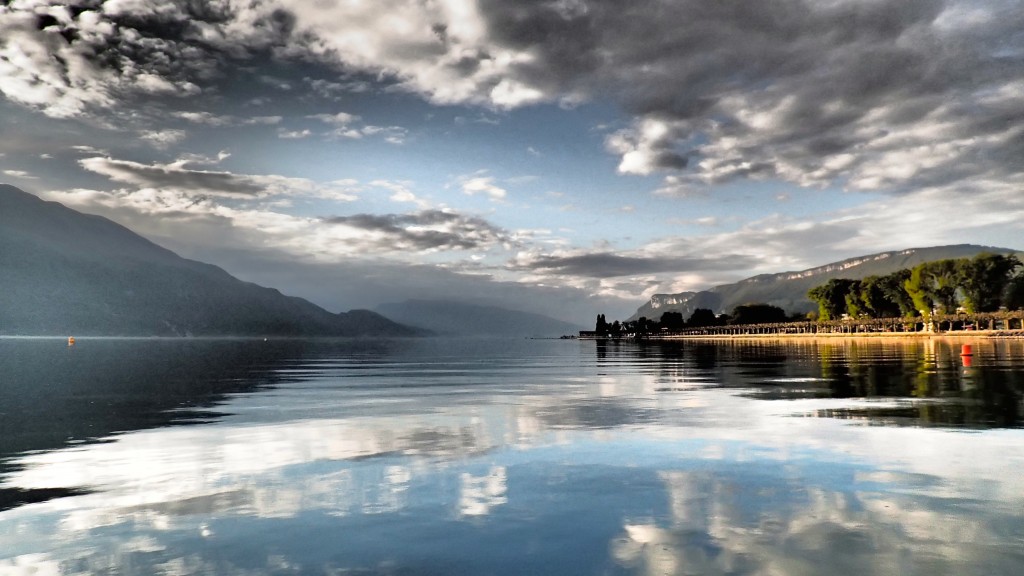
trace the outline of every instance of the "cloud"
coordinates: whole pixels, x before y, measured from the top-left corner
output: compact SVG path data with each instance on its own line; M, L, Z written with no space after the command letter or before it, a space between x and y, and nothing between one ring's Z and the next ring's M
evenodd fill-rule
M339 112L334 114L330 114L322 113L308 116L308 118L318 120L324 123L339 127L345 127L359 120L359 116L343 112Z
M92 157L79 160L79 164L86 170L105 176L114 181L142 188L171 189L206 194L241 197L254 197L264 193L265 187L250 177L224 172L188 169L180 165L168 164L144 164L131 161L113 159L106 157Z
M388 143L398 145L404 144L408 135L408 131L404 128L397 126L380 126L368 125L359 129L359 134L367 136L377 136L383 138Z
M3 170L3 174L12 177L24 179L37 179L37 177L28 172L21 170L17 170L10 169L6 170Z
M103 149L88 145L74 145L70 148L78 153L82 154L93 155L109 155L109 152Z
M661 187L663 193L745 178L779 178L805 186L843 185L853 189L905 192L916 187L987 176L995 179L1023 172L1024 132L1017 121L1024 113L1024 36L1024 15L1011 1L911 0L904 2L781 0L743 4L641 0L624 9L618 1L540 2L382 0L374 3L324 3L317 0L267 0L209 5L187 1L140 1L63 5L23 2L0 9L0 90L8 99L58 117L73 117L134 104L141 95L196 95L225 75L228 65L259 57L316 63L336 72L336 81L305 76L301 82L322 97L369 89L370 78L381 88L414 92L431 102L509 109L533 104L612 100L635 118L631 124L608 135L605 146L620 157L621 174L667 174L678 179ZM337 137L362 137L371 127L352 131L352 118L336 121ZM384 137L396 144L405 138L393 133ZM283 88L279 78L265 80Z
M255 116L241 119L241 123L245 125L274 125L278 124L283 120L283 116L272 115L270 116Z
M312 131L308 129L297 130L293 130L279 129L277 134L279 138L284 139L303 139L308 137L312 135Z
M202 91L189 77L213 61L202 50L186 42L160 35L156 23L187 22L189 15L176 5L166 5L160 9L145 2L134 3L135 10L120 10L125 2L109 2L98 8L77 1L67 5L48 5L42 2L26 2L7 5L0 9L0 76L5 80L0 85L0 92L10 100L40 110L51 117L64 118L87 115L97 110L109 110L131 95L192 96ZM144 26L144 33L131 24ZM168 31L181 28L167 25Z
M657 171L684 169L688 163L688 159L674 149L682 133L668 122L651 118L645 118L635 128L617 131L605 140L608 150L621 155L622 159L618 167L619 173L630 174L647 175Z
M280 116L255 116L242 118L229 115L217 115L204 111L177 111L171 113L171 115L191 123L195 124L218 127L246 125L275 125L280 123L284 119Z
M307 49L364 70L391 73L401 85L439 103L482 104L503 109L568 98L612 98L637 117L634 124L607 137L608 148L621 156L619 170L625 174L675 173L690 188L744 178L777 178L808 186L845 184L858 189L901 191L923 184L966 179L977 174L1020 174L1024 137L1015 119L1024 112L1021 84L1024 77L1024 39L1017 33L1024 25L1024 15L1010 3L919 0L898 3L878 2L783 0L734 6L728 3L640 1L626 10L611 1L588 2L585 9L567 9L572 3L443 2L415 4L390 0L385 10L348 4L333 6L327 19L304 1L289 4L298 28L311 34ZM663 194L685 188L679 181L662 186Z
M643 256L620 254L605 251L593 252L584 252L578 251L573 253L536 255L520 254L510 265L512 269L553 274L579 276L593 278L609 278L670 272L675 273L720 270L734 270L755 265L756 261L750 257L732 254L714 258L659 256Z
M369 183L373 186L389 190L392 194L389 199L394 202L405 203L413 203L418 205L422 208L426 208L429 204L416 196L409 188L410 183L406 182L394 182L383 180L374 180Z
M408 134L407 129L397 126L383 126L367 125L360 127L352 126L362 118L358 116L343 112L332 114L323 113L307 116L307 118L318 120L335 127L328 135L334 137L356 139L360 139L366 136L375 136L383 138L387 142L393 144L403 144Z
M481 218L466 216L450 210L424 210L413 214L386 214L382 215L362 214L329 218L325 221L359 230L371 234L362 241L371 241L377 251L415 251L420 252L444 250L473 250L484 249L511 241L508 233Z
M187 133L183 130L173 129L165 129L161 130L147 130L139 133L139 137L150 144L159 149L165 149L183 140L187 137Z
M241 199L261 199L273 196L301 196L328 199L338 201L351 201L357 197L346 186L318 184L309 179L270 175L239 174L223 171L191 169L187 166L198 164L205 165L216 164L231 156L223 151L215 158L187 155L175 162L167 164L146 164L107 157L92 157L79 160L79 165L88 171L105 176L111 180L138 189L148 189L174 193L189 197L215 197Z
M487 221L451 211L422 211L409 214L356 215L337 222L288 215L265 206L246 209L232 208L219 202L220 196L199 197L182 191L128 188L109 191L78 189L49 192L46 198L108 217L186 257L216 264L246 280L277 287L289 294L303 296L334 311L373 307L382 302L394 302L413 298L466 300L537 312L572 321L591 321L595 309L625 317L635 309L636 301L605 297L567 284L540 285L496 276L493 272L467 266L462 261L449 259L443 267L425 260L445 257L438 247L451 246L452 251L477 257L489 250L505 251L506 245L517 241L514 235ZM359 189L359 182L343 181L330 184L344 190Z
M369 92L372 88L370 82L363 80L343 79L343 81L336 81L306 77L302 79L317 95L330 100L338 101L342 99L345 94Z
M234 119L229 116L217 116L211 113L203 111L178 111L171 114L173 116L187 121L191 123L213 126L225 126L233 123Z
M507 190L496 185L494 177L477 175L465 176L459 178L459 184L464 194L472 196L481 193L496 201L503 200L507 195Z

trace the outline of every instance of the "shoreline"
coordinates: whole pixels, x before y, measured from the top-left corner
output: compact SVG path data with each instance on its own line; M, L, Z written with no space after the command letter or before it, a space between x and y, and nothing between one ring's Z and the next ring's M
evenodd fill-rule
M691 340L713 340L717 341L730 340L853 340L904 339L919 340L932 339L936 340L995 339L1007 340L1024 339L1024 330L979 330L973 331L923 332L875 332L853 333L791 333L739 334L722 334L650 336L639 340L632 338L619 338L618 342L651 342ZM608 341L617 341L611 338L578 337L579 340Z

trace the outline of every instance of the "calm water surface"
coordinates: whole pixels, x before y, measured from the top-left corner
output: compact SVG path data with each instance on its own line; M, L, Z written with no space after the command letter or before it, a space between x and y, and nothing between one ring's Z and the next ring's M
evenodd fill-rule
M640 345L548 340L257 341L81 340L71 349L58 340L0 339L0 574L342 574L351 575L674 574L797 575L823 574L1018 575L1024 573L1024 341L975 341L969 362L961 358L959 341L821 341Z

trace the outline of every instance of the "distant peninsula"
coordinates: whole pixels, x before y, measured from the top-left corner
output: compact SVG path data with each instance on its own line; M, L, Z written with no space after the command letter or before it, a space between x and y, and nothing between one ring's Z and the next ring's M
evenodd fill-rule
M81 213L54 202L47 202L10 185L0 184L0 327L0 335L195 336L411 336L425 333L364 309L335 314L301 298L283 295L277 290L238 280L219 267L183 258L105 218Z
M682 337L771 335L880 335L925 334L985 331L990 334L1020 336L1024 328L1024 266L1015 250L967 245L957 245L871 255L802 272L758 276L736 284L716 287L714 292L691 293L669 302L653 300L651 305L692 306L700 296L702 303L747 284L754 287L746 293L788 294L792 299L794 290L801 288L811 279L822 282L806 291L806 298L818 308L809 312L787 311L773 303L759 302L736 305L729 314L702 307L694 308L687 319L680 309L668 309L659 316L608 322L603 314L598 314L594 331L580 331L580 338L651 339ZM973 257L956 257L921 261L924 254L959 254L973 252ZM893 255L901 256L900 262L919 262L911 267L892 270ZM771 291L766 292L757 284L767 285Z

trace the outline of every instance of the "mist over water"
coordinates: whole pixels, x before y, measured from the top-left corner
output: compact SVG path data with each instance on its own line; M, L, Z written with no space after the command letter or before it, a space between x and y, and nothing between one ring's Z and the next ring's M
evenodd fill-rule
M570 341L436 338L396 340L79 340L73 348L58 340L0 339L0 574L912 574L1017 574L1024 563L1024 438L1022 409L1024 341L976 341L970 359L960 356L960 342L936 340L892 341L686 342L645 345Z

